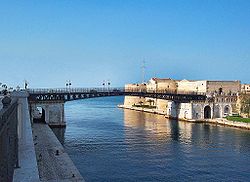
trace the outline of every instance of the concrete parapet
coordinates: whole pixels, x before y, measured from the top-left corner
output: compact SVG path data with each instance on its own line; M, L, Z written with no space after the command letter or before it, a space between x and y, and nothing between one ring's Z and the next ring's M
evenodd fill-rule
M28 182L33 182L40 181L39 178L38 169L36 161L36 158L34 146L32 135L32 131L31 126L30 117L28 105L27 94L25 93L18 93L20 94L14 96L18 98L18 130L19 146L18 144L19 150L19 164L20 168L15 169L13 181L15 182L19 182L23 181Z

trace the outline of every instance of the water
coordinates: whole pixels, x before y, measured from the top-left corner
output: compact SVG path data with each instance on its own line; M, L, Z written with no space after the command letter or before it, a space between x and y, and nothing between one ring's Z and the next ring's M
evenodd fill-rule
M117 108L117 105L123 103L123 97L107 97L105 98L97 98L68 102L65 106L65 110L67 125L66 131L64 137L63 132L58 132L63 138L61 138L68 153L86 181L233 181L250 181L250 131L220 126L201 124L196 124L166 119L162 116L121 109Z

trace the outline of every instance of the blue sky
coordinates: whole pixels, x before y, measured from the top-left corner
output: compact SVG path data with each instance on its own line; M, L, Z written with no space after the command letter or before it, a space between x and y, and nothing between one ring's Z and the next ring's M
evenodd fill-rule
M180 0L176 1L158 0L62 0L0 1L0 54L1 72L0 81L14 87L18 85L22 86L25 79L30 83L30 87L65 87L65 80L71 80L74 87L100 86L104 80L110 79L113 86L121 86L127 83L141 82L141 69L142 59L146 60L146 78L155 77L170 77L176 79L200 79L223 80L240 80L244 83L250 83L249 75L250 67L250 1L246 0Z

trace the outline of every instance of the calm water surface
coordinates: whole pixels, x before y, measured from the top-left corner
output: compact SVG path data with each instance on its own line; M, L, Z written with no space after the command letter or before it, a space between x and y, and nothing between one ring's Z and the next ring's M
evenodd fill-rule
M117 108L117 105L123 103L123 97L108 97L106 98L97 98L68 102L65 106L65 110L67 126L64 138L61 138L68 153L86 181L250 181L250 131L232 128L202 124L195 124L172 120L168 120L161 116L121 109Z

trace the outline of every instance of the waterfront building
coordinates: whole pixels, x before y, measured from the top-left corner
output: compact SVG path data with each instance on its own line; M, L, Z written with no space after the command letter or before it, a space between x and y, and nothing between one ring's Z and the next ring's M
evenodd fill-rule
M164 79L158 78L151 78L146 85L147 89L147 92L154 92L161 93L168 92L168 93L170 92L175 93L177 90L177 86L176 81L169 78Z
M206 94L208 100L204 101L194 101L186 103L179 103L171 100L155 99L144 97L126 96L124 102L124 107L135 107L144 110L151 111L155 113L163 114L170 118L189 119L193 119L197 120L202 119L221 118L234 113L239 113L239 106L237 103L240 94L242 90L242 87L240 81L221 81L199 80L175 80L168 78L163 79L161 78L152 78L145 84L127 84L125 87L126 90L135 90L133 89L145 90L145 88L147 92L164 93L185 93L202 94Z
M246 94L250 94L250 84L242 84L241 87L241 92Z
M205 93L208 95L212 95L217 94L221 95L236 94L240 92L241 90L241 86L240 81L219 81L201 80L180 80L182 81L177 81L178 89L178 91L183 92L190 92Z
M176 82L178 87L178 91L181 92L193 92L202 93L206 93L207 89L207 81L205 80L196 81L194 80L189 80L183 79L185 80L177 81Z

